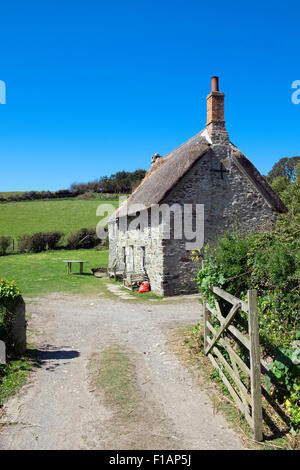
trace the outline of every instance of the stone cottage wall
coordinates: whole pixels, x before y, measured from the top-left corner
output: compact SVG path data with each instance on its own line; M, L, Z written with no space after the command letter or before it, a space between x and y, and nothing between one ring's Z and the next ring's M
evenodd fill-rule
M266 202L246 176L241 173L232 159L230 146L226 145L213 145L211 151L202 157L169 194L163 202L170 204L179 203L182 207L184 203L204 204L204 242L214 243L220 235L236 226L245 232L256 231L262 229L266 230L277 219L273 210ZM164 264L163 290L165 295L172 295L184 293L193 293L196 289L194 278L198 269L190 258L190 252L185 249L185 240L172 240L164 240L164 250L163 254ZM221 160L224 168L223 179L220 170Z
M116 257L120 262L124 262L124 252L123 248L125 248L126 268L128 271L132 271L131 260L131 253L133 253L134 272L144 272L143 263L143 248L144 250L144 257L145 269L149 278L152 290L157 293L163 295L163 289L162 285L163 277L163 255L162 236L158 227L150 227L150 219L146 226L139 229L123 231L117 231L117 223L113 222L109 224L109 237L110 241L109 252L109 263L111 264Z
M232 156L230 145L221 141L216 144L212 145L212 149L199 160L170 192L163 202L169 205L178 204L183 208L183 204L204 204L204 243L214 243L220 235L236 226L245 232L256 231L261 229L266 230L277 219L273 210L249 180L237 167ZM196 292L196 284L194 280L198 268L191 259L191 253L186 248L186 239L162 239L162 230L158 227L150 227L149 223L138 230L126 230L115 235L116 222L109 224L110 244L110 265L116 257L121 261L124 255L123 248L125 248L126 260L128 264L131 249L134 255L134 269L137 273L142 269L141 262L142 246L145 250L145 267L149 277L152 290L160 295L174 295Z

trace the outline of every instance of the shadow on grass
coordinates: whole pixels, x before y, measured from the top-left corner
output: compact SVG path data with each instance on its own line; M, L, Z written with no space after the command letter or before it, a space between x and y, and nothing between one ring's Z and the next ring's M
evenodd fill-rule
M94 277L92 273L81 273L73 272L68 275L83 276L92 276Z

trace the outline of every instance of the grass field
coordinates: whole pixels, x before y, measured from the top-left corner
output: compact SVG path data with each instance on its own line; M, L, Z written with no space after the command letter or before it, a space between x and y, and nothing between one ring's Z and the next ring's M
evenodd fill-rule
M0 198L6 198L12 196L21 195L25 193L24 191L14 191L10 192L0 192Z
M108 250L61 250L49 251L37 254L23 254L9 255L0 257L0 279L5 278L9 280L15 280L18 286L21 290L23 296L28 297L42 296L54 292L58 292L92 294L101 291L101 281L90 273L89 268L103 266L107 266L108 262ZM67 275L67 264L61 261L69 259L88 261L84 265L84 275L75 274ZM72 265L72 270L74 273L79 272L79 265Z
M62 231L67 235L82 228L95 228L100 219L96 214L96 210L100 203L111 204L117 209L118 203L118 199L108 199L102 201L98 199L58 199L54 200L44 200L4 203L0 204L0 236L11 236L16 239L19 235L51 231Z

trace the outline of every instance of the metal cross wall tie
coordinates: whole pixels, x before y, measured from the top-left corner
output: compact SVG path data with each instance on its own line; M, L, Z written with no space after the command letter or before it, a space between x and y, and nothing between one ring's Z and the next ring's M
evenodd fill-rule
M220 169L213 169L212 167L211 171L214 172L219 172L221 175L221 179L224 179L223 175L225 174L223 173L228 173L230 172L226 169L224 167L222 163L220 163Z

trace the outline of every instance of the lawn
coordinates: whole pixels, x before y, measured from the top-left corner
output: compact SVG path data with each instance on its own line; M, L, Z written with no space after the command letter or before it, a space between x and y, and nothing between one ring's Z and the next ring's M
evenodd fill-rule
M93 199L73 199L71 199L27 201L6 203L0 203L0 236L10 236L16 239L19 235L30 234L38 232L61 231L67 235L82 228L95 228L100 219L96 214L96 210L99 204L112 204L114 208L118 207L119 199L109 199L105 200Z
M93 267L107 266L108 262L108 250L94 250L62 250L48 251L36 254L23 254L9 255L0 257L0 279L5 278L9 280L15 280L21 291L23 296L28 297L33 297L45 295L54 292L79 293L97 293L101 288L101 280L95 277L91 274L89 269ZM68 260L84 260L88 262L84 264L84 275L75 274L67 275L67 264L61 261ZM75 273L79 273L79 265L73 264L71 270Z

